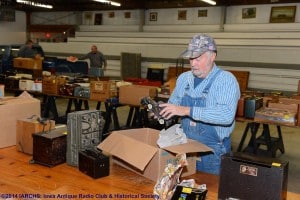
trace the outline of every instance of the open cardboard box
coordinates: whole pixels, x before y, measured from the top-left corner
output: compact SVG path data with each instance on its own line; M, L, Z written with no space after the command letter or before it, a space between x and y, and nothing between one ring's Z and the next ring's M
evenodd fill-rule
M140 128L136 129L132 129L117 131L113 131L103 142L98 145L98 148L107 153L112 154L114 162L156 182L168 163L174 163L176 154L186 153L187 155L188 166L183 170L182 177L196 173L196 161L198 158L197 152L203 152L212 151L212 149L203 144L193 140L188 140L188 143L184 144L167 147L162 149L157 146L156 142L159 137L159 130L147 128Z

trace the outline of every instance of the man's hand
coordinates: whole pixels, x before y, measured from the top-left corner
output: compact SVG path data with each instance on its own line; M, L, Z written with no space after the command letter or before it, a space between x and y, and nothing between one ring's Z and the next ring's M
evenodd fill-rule
M162 103L164 104L159 104L159 105L162 109L159 114L164 118L167 119L169 119L174 116L188 116L190 113L190 107L179 106L172 104L166 103Z
M42 59L41 54L37 54L33 57L36 59L41 59L41 57Z
M78 58L73 56L70 56L65 59L70 62L74 62L78 61Z

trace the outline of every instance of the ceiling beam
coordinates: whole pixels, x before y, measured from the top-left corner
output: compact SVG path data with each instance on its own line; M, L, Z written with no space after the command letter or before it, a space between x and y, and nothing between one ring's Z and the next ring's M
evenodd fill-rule
M196 7L209 7L212 6L200 0L113 0L122 4L118 7L112 6L108 4L98 3L91 0L45 0L39 0L40 3L46 2L53 5L55 7L52 9L48 9L35 7L22 4L15 4L15 9L29 12L61 11L77 11L114 10L137 9L154 9L173 8ZM239 5L272 4L299 3L299 0L215 0L218 4L215 6L230 6Z

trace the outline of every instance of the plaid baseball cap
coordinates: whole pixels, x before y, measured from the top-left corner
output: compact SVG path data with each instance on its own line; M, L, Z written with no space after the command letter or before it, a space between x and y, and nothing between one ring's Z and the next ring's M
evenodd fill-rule
M203 34L198 34L193 37L188 46L188 49L183 52L180 56L180 57L189 58L194 58L198 57L204 53L208 51L212 51L217 52L217 48L214 39L207 35Z

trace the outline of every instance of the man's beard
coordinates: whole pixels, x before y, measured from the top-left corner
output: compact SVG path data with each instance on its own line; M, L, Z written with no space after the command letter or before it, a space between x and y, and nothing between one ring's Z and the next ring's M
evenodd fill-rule
M213 63L211 61L211 56L207 61L206 65L205 70L199 71L200 70L195 70L193 66L191 69L191 70L194 76L201 78L204 78L202 77L203 75L206 76L208 72L209 72L212 67Z
M206 73L204 71L200 71L192 69L193 70L191 70L194 76L201 78L202 75Z

